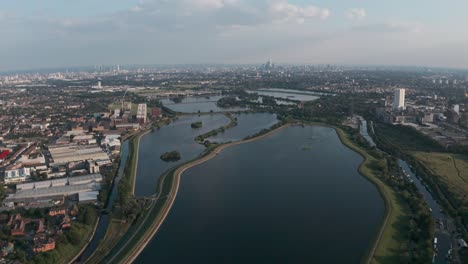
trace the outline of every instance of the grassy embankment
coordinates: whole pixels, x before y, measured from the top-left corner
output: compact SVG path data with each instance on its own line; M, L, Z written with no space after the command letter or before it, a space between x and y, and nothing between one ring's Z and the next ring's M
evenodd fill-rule
M463 155L458 154L434 152L433 153L425 152L412 152L415 158L421 161L434 175L438 175L440 181L444 186L444 188L450 190L455 200L460 202L464 200L467 207L468 206L466 197L468 194L468 157Z
M75 241L76 243L74 244L70 242L66 243L57 243L56 249L53 251L41 254L53 255L54 256L48 256L46 259L45 256L38 258L43 259L47 262L53 259L55 263L59 263L63 264L68 263L78 255L81 251L87 244L89 240L93 233L95 225L90 226L78 222L74 223L73 231L79 233L82 238L84 238L79 241ZM40 259L39 261L37 256L33 261L35 263L40 263Z
M148 210L144 212L135 225L132 226L119 243L112 251L106 261L114 263L129 263L133 261L144 248L160 227L171 208L176 196L180 182L180 178L183 172L192 167L207 161L225 149L231 146L251 142L263 138L286 126L273 126L271 130L254 138L215 146L210 146L202 156L190 161L184 163L170 170L161 176L159 180L157 189L158 197Z
M448 150L430 138L411 128L399 126L393 126L382 124L375 124L375 130L381 145L389 150L394 152L393 154L403 157L406 161L412 165L418 176L420 176L428 186L433 195L441 206L454 218L459 231L464 239L468 241L468 234L465 227L468 222L468 217L467 180L468 172L466 151L459 151L466 154L461 154L450 152L451 149L457 151L456 147ZM465 263L468 258L468 250L463 250L459 252Z
M131 222L125 220L117 205L116 208L112 211L108 228L104 237L100 242L96 250L86 261L86 263L100 263L111 250L120 240L125 234L131 226ZM151 130L147 130L140 133L130 138L128 159L126 165L125 173L122 177L127 177L127 182L131 183L131 186L126 188L126 191L134 193L134 183L136 176L139 147L140 138Z
M436 142L415 130L411 128L381 124L376 124L375 128L378 139L384 147L386 146L397 155L404 157L414 168L419 176L421 176L430 187L434 195L444 208L455 218L458 225L462 225L468 223L468 156L462 154L450 153L443 147Z
M226 125L212 130L201 135L198 135L195 139L196 142L200 143L204 143L204 142L207 138L215 136L220 133L222 133L227 130L237 125L237 119L233 114L229 113L224 113L224 115L230 119L230 122Z
M362 155L365 159L359 169L360 172L371 180L378 187L386 201L386 217L374 246L368 253L374 257L370 258L372 263L395 263L399 261L400 251L402 244L408 241L404 235L405 227L401 224L407 222L405 208L402 202L391 188L378 179L378 172L375 171L374 164L382 161L380 161L352 142L346 133L340 129L336 129L343 143L349 147ZM158 199L148 213L145 219L153 219L153 221L142 221L140 228L134 230L135 232L131 238L124 243L120 245L121 249L116 250L113 257L107 260L116 261L118 258L122 263L134 260L138 254L155 233L169 210L175 197L180 179L180 175L187 169L191 167L207 160L224 149L232 145L250 142L269 135L271 132L258 137L234 143L222 145L215 148L203 158L185 163L171 170L162 177L158 185L160 196L168 199ZM402 247L406 250L407 244Z
M368 253L374 257L370 258L372 263L398 263L401 249L405 250L408 246L403 244L408 240L404 235L405 228L404 223L408 222L406 208L401 200L391 188L383 183L378 177L378 171L375 170L375 164L381 162L354 143L344 131L337 129L337 132L344 144L362 155L365 159L359 169L362 174L370 179L379 189L386 202L386 217L374 246ZM175 199L181 173L195 164L198 164L210 158L210 153L206 153L208 155L203 158L185 163L171 170L163 176L158 184L158 191L160 199L157 199L148 210L144 212L138 220L120 240L117 247L113 249L108 260L115 261L119 260L125 262L130 260L134 260L136 256L135 252L141 250L154 234L164 219L172 204L169 200ZM239 143L232 143L212 148L213 152L217 153L230 145ZM250 142L266 135L263 135L257 138L246 140L242 143ZM136 171L136 165L132 166L132 171ZM109 227L110 232L114 228Z
M399 263L401 254L406 251L408 238L405 235L407 228L405 223L409 223L408 214L408 209L405 205L404 201L399 197L393 189L382 181L379 177L379 173L375 165L383 161L371 155L367 151L360 147L341 129L337 128L337 133L344 144L361 155L365 159L359 168L359 172L370 180L378 189L385 201L386 213L385 217L378 235L374 244L366 256L365 262L376 263Z

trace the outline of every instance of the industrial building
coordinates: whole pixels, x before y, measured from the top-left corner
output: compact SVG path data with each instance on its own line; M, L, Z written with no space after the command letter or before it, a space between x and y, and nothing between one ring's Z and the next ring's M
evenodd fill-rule
M78 194L83 197L86 197L86 200L96 200L98 193L101 188L101 183L103 179L102 175L98 173L93 174L59 179L20 184L18 183L16 193L7 195L9 196L4 200L3 204L7 206L11 206L15 203L21 203L33 199L37 199L37 201L48 201L48 198L52 198L56 199L59 197L64 198L62 197L74 194Z
M29 180L31 176L31 168L23 167L19 167L21 168L16 168L6 169L4 173L4 183L7 184L22 182Z
M50 164L51 166L65 164L72 162L88 160L109 160L109 156L98 146L96 144L86 145L68 144L70 145L59 145L49 146L49 151L53 160L54 161Z

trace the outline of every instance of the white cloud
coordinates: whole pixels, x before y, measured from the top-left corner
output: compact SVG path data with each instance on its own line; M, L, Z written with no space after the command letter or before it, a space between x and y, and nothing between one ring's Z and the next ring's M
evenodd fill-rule
M346 11L346 15L349 19L356 20L360 20L364 19L367 15L367 13L365 9L363 8L352 8Z
M137 5L137 6L132 7L130 10L130 12L137 13L143 11L143 8L142 7Z
M323 8L312 5L308 5L303 7L296 5L292 4L285 0L278 0L270 3L269 9L272 16L278 22L284 22L295 21L300 24L304 23L305 19L310 18L318 18L325 19L330 16L330 10L326 8Z
M209 10L223 8L225 5L224 0L184 0L185 4L202 10Z

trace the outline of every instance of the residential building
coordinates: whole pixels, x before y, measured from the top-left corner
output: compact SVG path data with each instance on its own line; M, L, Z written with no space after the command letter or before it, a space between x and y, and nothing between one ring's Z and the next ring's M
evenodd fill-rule
M393 105L392 107L394 111L404 110L405 106L405 89L395 89L394 94Z

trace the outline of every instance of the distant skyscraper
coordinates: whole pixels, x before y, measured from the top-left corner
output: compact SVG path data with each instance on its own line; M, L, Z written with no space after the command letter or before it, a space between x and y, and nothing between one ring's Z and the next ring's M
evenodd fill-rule
M455 113L459 114L459 106L460 105L456 104L452 106L454 107L453 108L454 112L457 112Z
M395 89L393 103L393 110L399 111L397 110L403 110L405 107L405 89Z
M98 81L97 86L97 88L102 88L101 81Z
M118 63L117 68L117 72L120 72L120 65Z
M453 84L456 85L457 84L457 80L453 80Z
M435 84L436 82L435 78L433 81L432 79L432 83Z
M272 62L272 60L273 59L269 58L265 65L265 69L268 70L272 69L274 66Z

